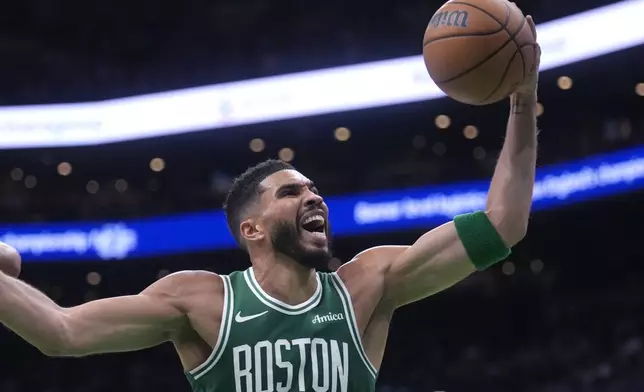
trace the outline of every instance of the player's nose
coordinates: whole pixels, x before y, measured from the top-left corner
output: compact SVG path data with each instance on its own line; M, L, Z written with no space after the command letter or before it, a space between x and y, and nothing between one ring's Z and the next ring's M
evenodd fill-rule
M323 200L323 198L319 195L313 192L309 191L307 191L304 202L305 206L309 207L318 206L322 204Z

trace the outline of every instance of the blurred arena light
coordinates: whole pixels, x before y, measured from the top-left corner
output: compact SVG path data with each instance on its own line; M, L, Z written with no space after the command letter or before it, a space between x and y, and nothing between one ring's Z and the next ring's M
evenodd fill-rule
M153 158L150 162L149 166L152 171L156 172L160 172L164 170L165 168L165 161L161 158L156 157L158 158Z
M426 145L426 138L422 135L416 135L412 140L412 144L415 149L421 149L425 147Z
M258 138L257 138L250 140L249 147L252 151L257 153L263 151L265 147L265 143L262 139Z
M571 78L567 76L562 76L558 78L557 83L558 87L563 90L568 90L572 88L573 82Z
M445 115L438 115L435 120L435 124L437 128L442 129L448 129L451 124L451 120L449 116Z
M335 128L334 135L335 139L341 142L347 141L351 137L351 133L349 129L345 127L340 127L336 129Z
M29 176L26 176L24 181L25 185L25 187L30 188L30 189L35 187L37 185L37 181L36 177L32 175L27 175Z
M86 188L87 192L93 194L97 193L99 189L99 185L97 181L91 180L87 183Z
M635 90L637 95L642 96L644 96L644 83L638 83L636 86Z
M295 153L294 153L293 149L289 148L283 148L279 151L278 155L279 159L286 162L291 162L294 158Z
M89 103L10 107L0 108L0 148L50 147L87 145L123 141L210 129L216 129L300 117L384 106L439 98L445 96L430 79L425 69L421 55L403 58L202 87ZM541 69L547 70L642 44L644 40L644 29L637 28L644 13L644 0L629 0L610 5L538 25L539 40L543 50Z
M13 168L11 171L10 175L13 181L20 181L23 179L24 175L24 173L22 169L18 168Z
M95 272L91 272L87 274L86 279L87 283L90 285L95 286L99 285L102 279L101 275L99 273Z
M544 111L544 107L542 103L538 102L537 105L537 117L543 115Z
M481 160L485 158L486 156L486 152L484 148L480 146L478 146L473 149L473 157L477 160Z
M477 138L479 134L479 132L478 128L472 125L468 125L464 128L463 133L464 137L471 140Z
M530 264L530 267L531 271L535 274L539 274L543 269L544 268L544 264L542 260L538 259L534 259Z
M515 264L513 262L509 261L505 262L504 262L502 266L502 271L504 274L509 276L514 274L516 270Z
M118 179L115 183L115 189L120 193L124 193L128 188L128 184L126 180L122 179Z
M59 175L63 176L67 176L71 174L72 170L72 166L70 163L66 162L61 162L57 167L57 171Z

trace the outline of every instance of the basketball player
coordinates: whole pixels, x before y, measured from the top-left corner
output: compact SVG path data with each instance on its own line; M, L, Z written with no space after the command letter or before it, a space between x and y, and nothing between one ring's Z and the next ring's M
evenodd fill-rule
M326 391L335 392L373 392L383 355L390 321L397 308L448 288L477 270L482 270L507 257L511 249L526 233L533 189L536 155L536 98L537 68L512 95L505 144L492 180L485 211L462 215L422 236L412 246L380 246L363 251L334 273L317 273L316 268L326 266L330 258L328 210L321 195L311 181L288 164L278 161L267 161L249 169L236 180L227 198L225 208L230 229L241 247L249 254L252 268L225 276L203 271L184 271L164 277L137 295L103 299L64 309L35 289L6 273L0 273L0 321L48 356L82 356L138 350L169 342L173 343L194 392ZM5 262L16 255L5 252ZM536 45L537 59L541 53Z

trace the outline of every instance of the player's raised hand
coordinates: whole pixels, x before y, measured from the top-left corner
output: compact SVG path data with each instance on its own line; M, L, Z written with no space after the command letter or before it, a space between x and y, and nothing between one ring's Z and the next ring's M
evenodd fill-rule
M534 59L533 66L530 70L523 82L518 86L515 92L521 94L536 94L538 83L539 66L540 66L541 49L538 43L536 26L531 16L529 15L525 18L531 29L534 39L534 43L533 47L534 53Z
M12 277L18 277L20 273L21 269L21 257L19 253L12 247L4 243L0 242L0 271Z

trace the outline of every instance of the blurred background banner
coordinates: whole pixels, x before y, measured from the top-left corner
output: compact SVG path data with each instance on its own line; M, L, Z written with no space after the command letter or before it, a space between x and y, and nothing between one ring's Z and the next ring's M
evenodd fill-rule
M427 75L421 55L389 60L203 87L89 103L11 107L0 108L0 149L91 145L207 130L301 117L407 103L438 98L444 95ZM644 14L644 0L630 0L566 17L539 25L538 32L543 54L541 67L543 71L638 45L644 42L644 30L636 28L641 23L639 17Z
M232 248L236 246L228 230L223 210L127 221L55 224L33 224L0 227L0 241L10 244L20 251L25 261L69 260L73 259L87 261L94 259L105 260L155 256ZM337 235L355 235L418 228L427 230L452 218L458 214L484 209L488 183L479 181L440 186L376 192L333 198L328 200L333 233ZM538 169L532 208L536 211L607 195L615 195L644 187L644 147L587 158L580 161Z

